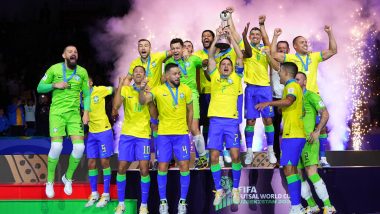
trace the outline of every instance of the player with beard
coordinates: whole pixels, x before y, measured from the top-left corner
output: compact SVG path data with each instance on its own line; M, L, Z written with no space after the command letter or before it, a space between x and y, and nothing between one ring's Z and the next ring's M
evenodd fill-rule
M181 83L188 86L192 92L193 115L194 117L192 121L191 132L193 136L195 147L199 155L199 160L200 164L205 165L205 162L207 162L204 138L200 131L199 124L200 115L199 104L199 93L197 87L197 83L196 79L197 74L196 69L202 67L202 59L194 55L189 55L184 47L184 44L182 40L177 38L171 40L170 45L171 51L173 56L164 63L167 64L172 63L177 65L181 72ZM190 56L184 59L184 55L188 55Z
M157 157L159 162L157 179L160 199L160 205L159 212L162 214L168 214L168 206L166 197L167 175L169 162L172 157L172 153L174 153L178 161L180 172L180 178L181 194L178 206L178 213L182 214L186 213L186 199L190 182L189 159L190 161L190 144L188 134L191 129L193 117L192 90L186 84L180 83L182 72L176 64L172 63L168 63L165 67L165 76L166 82L162 85L155 88L148 93L143 92L147 83L145 79L141 84L141 90L139 94L139 99L141 106L150 102L156 103L160 118L160 122L158 126L157 149ZM174 56L179 53L174 52Z
M273 57L280 62L294 62L298 67L299 71L305 73L308 79L306 88L310 91L319 94L318 84L317 83L318 69L319 63L328 59L337 53L337 44L334 36L332 30L331 26L326 25L323 30L328 34L329 44L329 48L318 52L310 52L309 49L308 43L305 37L301 36L298 36L293 39L293 47L297 53L294 54L274 53ZM320 144L321 161L320 162L321 166L329 166L325 154L325 147L327 143L327 131L325 127L321 132L321 134L319 138ZM317 117L317 124L320 120L320 116Z
M167 57L171 55L171 51L164 51L153 53L151 53L151 49L152 49L150 41L146 39L140 39L138 42L138 46L137 48L140 56L132 61L129 68L128 79L128 84L132 81L133 70L136 66L140 66L144 67L146 75L149 81L148 88L150 90L157 86L161 85L162 73L162 65L164 61ZM152 142L152 146L154 146L154 142L157 136L158 115L156 107L152 104L150 104L149 109L151 116L151 120L152 137L153 135ZM157 165L157 159L155 158L153 165L153 169L156 169ZM117 115L117 111L113 108L113 116Z
M62 180L65 185L64 190L65 194L72 195L72 181L73 175L82 157L85 148L83 140L84 135L82 122L86 125L89 121L90 99L90 94L88 82L88 75L86 69L77 65L78 53L75 46L70 45L65 48L62 55L64 61L51 66L47 71L37 87L38 93L45 93L52 92L52 101L50 109L49 121L51 142L51 147L48 156L48 176L45 191L48 198L53 198L55 194L54 189L55 170L63 147L62 145L63 137L70 136L73 145L73 149L70 156L68 168L65 174L63 175ZM84 98L84 113L81 121L80 110L80 93L83 92Z

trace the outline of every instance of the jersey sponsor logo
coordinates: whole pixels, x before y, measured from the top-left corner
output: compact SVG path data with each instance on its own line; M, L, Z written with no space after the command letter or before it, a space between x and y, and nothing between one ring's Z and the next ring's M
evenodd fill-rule
M49 75L45 74L42 79L43 80L45 81L48 77L48 76Z
M133 96L128 96L129 99L133 98Z
M294 88L288 88L287 92L290 94L293 94L294 92Z
M162 96L168 96L168 94L162 94Z
M94 96L93 100L96 105L99 101L99 97L98 96Z

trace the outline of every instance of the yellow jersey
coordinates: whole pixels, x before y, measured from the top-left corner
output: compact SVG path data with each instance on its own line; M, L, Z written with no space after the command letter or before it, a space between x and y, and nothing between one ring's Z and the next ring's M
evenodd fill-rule
M200 69L200 90L201 88L200 94L210 94L211 87L211 83L205 76L203 69ZM196 51L193 55L198 56L202 61L206 59L208 59L208 53L207 49L204 49Z
M292 62L296 64L298 68L299 71L305 73L307 77L307 84L306 86L307 90L311 91L315 93L319 93L318 85L317 82L318 64L323 61L322 54L322 52L313 52L311 53L303 56L298 54L299 53L293 54L287 54L285 55L284 62Z
M186 85L181 83L178 88L172 88L166 83L152 89L151 93L155 102L156 102L159 115L159 119L158 132L159 135L181 135L188 134L187 115L187 104L192 104L192 92L190 88Z
M129 70L129 74L132 75L133 73L133 69L137 66L142 66L144 67L146 72L146 76L149 80L148 85L151 88L161 85L162 69L162 65L167 56L167 51L162 51L164 52L151 53L145 63L142 61L141 57L139 57L132 61Z
M304 127L303 118L303 92L301 86L293 79L290 80L288 80L285 86L282 99L284 99L288 96L292 96L296 99L291 106L282 108L283 128L283 138L306 138Z
M249 84L261 86L270 86L270 80L269 76L268 69L269 62L268 62L266 54L262 52L262 49L266 47L267 46L260 45L257 47L251 45L252 53L252 57L250 58L244 58L243 63L244 61L244 66L245 70L244 75L244 82L248 83ZM240 41L240 46L243 50L244 46L244 43Z
M91 96L90 107L89 118L90 116L89 127L89 131L92 133L97 133L105 131L111 129L111 126L107 115L105 109L105 97L112 94L113 90L113 88L111 87L99 86L95 86L90 89Z
M233 71L228 77L222 78L220 74L219 70L216 69L210 73L211 83L211 98L209 107L208 112L208 117L234 118L234 119L238 118L237 103L238 98L241 85L242 74L240 75Z
M141 105L139 102L139 90L134 85L130 86L123 86L121 92L121 96L125 99L123 100L124 112L124 119L122 127L121 134L126 135L132 136L140 138L150 138L151 131L150 124L150 116L149 109L148 105Z

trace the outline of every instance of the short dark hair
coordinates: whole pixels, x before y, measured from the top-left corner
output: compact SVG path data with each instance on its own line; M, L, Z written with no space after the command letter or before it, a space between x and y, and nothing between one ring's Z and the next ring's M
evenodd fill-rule
M167 73L171 68L178 67L178 65L174 63L167 63L169 64L165 65L165 73Z
M63 50L63 54L65 52L68 47L75 47L77 50L77 47L75 45L71 44L67 45L66 45Z
M138 44L141 42L145 41L149 43L150 47L151 45L151 44L149 40L144 38L139 40L138 39Z
M296 73L296 75L301 74L305 77L305 80L307 80L307 76L304 72L300 72L300 71Z
M282 69L286 69L291 75L294 78L298 72L298 68L296 64L292 62L283 62L285 63L281 63L281 67Z
M207 30L209 29L205 30L202 32L202 37L204 33L209 32L212 36L214 40L215 37L215 33L211 30Z
M133 69L133 74L136 68L142 68L144 72L145 75L145 68L143 66L139 65L135 66Z
M292 40L293 46L294 46L297 40L298 39L302 37L303 36L296 36L293 40L293 42Z
M261 34L261 30L257 27L253 27L250 31L250 33L255 30L260 32Z
M175 38L170 41L170 45L177 43L180 43L181 46L185 45L184 44L183 40L179 38Z
M230 61L230 62L233 67L233 63L231 59L227 57L223 58L219 63L219 67L223 61L226 60Z
M281 40L283 41L279 41L278 40L277 45L281 43L282 43L286 44L289 49L289 43L287 41Z

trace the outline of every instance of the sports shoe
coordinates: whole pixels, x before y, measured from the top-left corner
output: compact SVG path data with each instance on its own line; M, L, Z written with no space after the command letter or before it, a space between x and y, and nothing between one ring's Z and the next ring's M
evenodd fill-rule
M312 207L309 206L305 209L306 213L307 214L318 214L320 211L320 207L319 209L318 205L316 205Z
M121 204L119 203L115 210L115 214L124 214L125 210L125 204Z
M220 189L222 190L219 190L215 191L215 198L213 202L214 207L215 206L218 206L222 201L222 200L226 195L224 191L225 190Z
M199 158L195 164L194 162L194 168L197 169L204 169L208 167L208 162L206 157L204 156L203 156Z
M277 163L277 159L274 152L273 151L269 151L268 150L267 155L269 159L269 162L272 164L276 164Z
M96 193L92 193L88 198L89 199L87 203L86 202L85 207L89 207L94 205L99 199L99 195L96 191Z
M52 182L48 182L44 185L46 185L45 189L45 193L48 198L53 198L55 196L54 187L54 183Z
M71 195L72 193L72 180L67 179L65 173L62 177L62 181L64 184L64 191L66 195Z
M228 150L223 150L223 153L224 161L229 164L233 161L232 160L230 154Z
M147 206L140 206L139 213L140 214L148 214L149 212Z
M254 156L253 152L247 152L245 158L245 164L247 165L251 165L253 160Z
M291 206L291 208L289 214L304 214L306 212L304 208L303 209L302 205L297 205L299 206Z
M324 207L323 214L333 214L337 212L335 208L332 206L328 206L330 207Z
M168 209L168 207L167 200L162 200L160 201L159 212L161 214L169 214Z
M222 156L219 156L219 163L221 168L224 168L225 166L224 161Z
M101 207L105 207L108 203L110 201L110 197L109 194L106 195L103 193L99 201L96 205L96 207L101 208Z
M237 188L233 188L232 191L232 198L233 204L240 204L240 199L241 201L240 194L240 190Z
M321 167L325 168L326 167L331 167L331 165L327 162L327 158L325 157L321 157L320 162Z
M181 199L178 205L178 214L186 214L187 212L187 207L186 209L187 203L186 205L185 201L181 201Z

